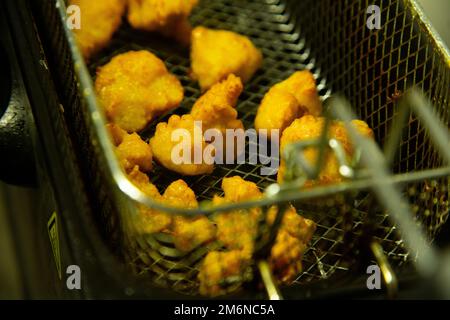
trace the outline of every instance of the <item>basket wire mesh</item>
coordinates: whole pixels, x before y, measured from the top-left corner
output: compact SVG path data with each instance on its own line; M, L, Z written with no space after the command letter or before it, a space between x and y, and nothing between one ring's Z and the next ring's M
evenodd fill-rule
M215 0L202 2L193 12L192 24L215 28L227 29L249 36L264 54L264 64L248 84L240 98L237 109L246 128L252 127L257 108L263 96L272 85L288 77L292 72L303 69L310 69L316 78L320 95L325 100L334 92L341 92L355 108L358 117L367 122L374 131L376 140L381 146L385 143L398 108L397 100L410 85L420 88L436 107L432 111L447 125L449 121L449 78L448 53L439 46L417 11L414 1L365 1L347 0L297 1L263 0L253 1ZM97 191L96 197L101 204L101 218L109 230L105 234L113 234L115 247L128 258L136 272L141 273L152 270L155 282L192 294L197 285L195 278L201 257L212 248L202 248L193 252L181 263L164 255L172 241L164 234L137 239L127 234L128 217L135 214L134 204L124 192L128 190L119 182L118 164L114 164L113 153L103 128L104 120L101 114L93 121L92 112L99 110L92 92L92 82L69 30L65 30L71 52L65 52L65 56L79 66L72 83L67 84L67 101L72 101L71 114L76 126L82 127L89 133L85 136L84 147L90 156L89 171ZM348 255L366 223L368 195L344 201L350 206L351 218L348 222L335 210L301 211L307 216L313 217L318 226L309 249L305 253L303 271L293 283L300 284L327 279L339 273L346 274L355 262L353 255ZM172 47L159 37L133 30L125 22L108 48L88 66L93 77L97 67L106 63L116 54L130 50L147 49L163 59L171 72L177 75L185 89L185 100L175 113L187 113L200 94L199 88L189 77L189 63L188 52ZM432 144L428 131L413 114L408 120L407 129L399 143L399 152L392 164L395 173L404 173L441 167L443 163L436 148ZM448 176L432 182L411 183L408 196L431 238L446 220L448 212ZM262 176L258 174L260 165L243 164L235 166L218 166L211 175L185 179L200 200L209 199L215 194L221 194L220 183L222 177L237 175L254 182L262 189L275 183L274 176ZM390 260L399 266L406 261L409 255L394 225L387 219L388 213L382 209L371 214L374 238L379 240ZM366 8L371 4L378 4L382 10L382 29L373 31L366 28ZM179 177L156 166L151 179L161 190ZM65 14L63 1L58 1L60 18L64 23ZM440 209L430 204L438 196L443 199ZM141 135L148 139L154 130L153 124ZM75 89L79 80L83 95L78 95ZM153 123L168 119L168 115L164 115ZM53 15L48 24L57 24ZM421 198L424 193L429 195L430 200ZM357 187L350 182L348 190ZM281 197L272 202L282 202ZM52 5L45 7L52 12ZM139 195L130 197L139 200Z

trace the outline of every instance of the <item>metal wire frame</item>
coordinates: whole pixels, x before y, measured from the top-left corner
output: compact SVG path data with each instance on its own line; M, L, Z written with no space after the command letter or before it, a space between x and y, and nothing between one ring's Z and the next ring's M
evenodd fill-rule
M249 35L263 51L266 65L271 66L266 72L257 74L242 97L242 101L237 108L246 124L252 123L256 107L266 90L274 83L284 78L295 69L311 69L318 78L320 92L325 99L331 92L327 87L325 77L329 80L330 86L346 93L350 90L350 97L353 103L353 87L340 87L335 85L347 79L351 72L356 71L354 66L357 61L346 55L341 64L332 63L319 70L325 59L316 51L336 39L331 38L308 47L305 39L316 40L324 36L323 30L318 30L316 38L309 33L314 29L304 27L299 31L296 27L310 22L310 18L294 13L306 4L310 10L304 10L312 17L320 12L324 16L343 5L343 12L353 12L360 20L357 7L362 8L364 3L349 0L344 4L321 2L322 10L316 9L320 4L305 0L289 12L292 2L264 1L252 3L225 0L206 3L194 14L193 22L199 21L206 26L227 28ZM151 207L178 214L207 214L212 212L207 209L188 211L163 207L147 198L125 179L116 161L106 133L103 127L104 120L96 105L92 90L92 84L70 32L66 29L68 38L71 43L79 78L88 110L89 119L101 148L112 176L113 183L128 196ZM286 191L281 195L258 202L253 202L213 209L215 211L227 211L231 209L268 205L273 203L317 197L342 191L369 188L371 183L370 179L363 179L356 182L347 183L337 186L318 188L302 194ZM198 96L199 90L189 84L189 79L185 76L188 64L181 56L156 52L165 60L172 72L180 76L183 83L187 88L187 109ZM378 134L377 138L381 143L387 134L387 124L393 116L382 112L372 113L365 112L374 108L365 107L358 110ZM219 178L231 172L224 167L211 177L201 177L197 183L191 182L191 186L205 187L199 198L208 198L214 193L220 193L218 186ZM436 169L414 174L402 175L386 178L391 183L396 183L420 180L430 175L445 176L447 172ZM258 168L244 165L234 169L234 173L256 182L262 187L268 186L274 179L263 179L255 173ZM404 25L394 25L399 28L404 28L409 21L405 22L409 12L399 2L389 5L385 16L391 19L401 19L392 15L391 11L404 18ZM131 33L122 30L125 42L133 42L132 48L142 48L142 41L147 42L145 47L149 48L147 34ZM412 141L416 140L416 148L423 151L423 158L432 157L423 145L417 145L418 137L422 133L417 128L415 133L410 129L408 135ZM420 74L425 78L423 84L436 83L433 78L428 80L427 76L435 65L424 64L422 73L413 74L419 78ZM421 39L399 38L409 45L408 54L413 53L414 41L418 42L416 49L426 48ZM413 168L425 167L424 163L397 163L399 169L409 171ZM360 41L355 50L371 53L371 42ZM389 79L395 79L396 89L404 75L404 69L397 67L397 79L391 74ZM375 101L377 95L363 97L367 103L386 105L385 100ZM340 50L339 46L322 51L333 55ZM414 66L408 63L413 68L422 68L420 54ZM166 182L158 179L158 170L154 182L163 187ZM369 77L367 81L379 82L385 78ZM381 52L387 55L389 45L376 41L386 47ZM362 81L364 72L353 72ZM131 210L122 210L123 215L133 214ZM350 19L342 24L346 26L355 22ZM433 97L442 97L442 93L434 92ZM344 16L337 15L334 25ZM60 13L64 18L64 8L60 5ZM428 64L429 60L427 50L424 55ZM385 234L390 235L393 230L392 226ZM333 74L333 67L337 67L338 74ZM391 38L391 48L397 39ZM115 41L120 42L121 32ZM382 111L387 112L391 108L385 107ZM385 120L376 121L375 116ZM106 52L103 62L109 57ZM318 262L314 268L320 269ZM361 94L355 95L362 100ZM360 65L360 71L365 69ZM406 76L412 75L407 71ZM395 62L393 58L389 63ZM126 50L125 46L120 50ZM366 66L370 72L370 66Z

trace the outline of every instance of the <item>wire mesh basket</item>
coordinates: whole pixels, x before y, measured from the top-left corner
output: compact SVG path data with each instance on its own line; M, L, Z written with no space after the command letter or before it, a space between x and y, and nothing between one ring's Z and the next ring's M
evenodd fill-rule
M249 36L264 55L263 66L246 86L236 108L246 128L252 128L258 105L269 88L298 70L308 69L314 74L322 100L327 102L334 93L340 93L348 99L357 117L367 122L374 132L376 142L381 146L391 145L385 156L394 174L388 176L390 185L403 184L402 190L411 205L411 221L418 221L431 240L447 220L450 173L426 126L415 113L407 114L407 123L400 139L389 141L397 132L390 131L399 112L399 101L409 87L418 87L431 101L430 111L447 127L449 122L449 93L450 71L448 51L433 32L414 0L385 1L333 0L298 1L268 0L247 1L229 0L201 1L191 16L192 25L231 30ZM188 215L210 215L219 211L293 203L299 212L315 221L317 229L303 259L303 270L291 284L300 286L315 281L324 281L345 275L360 262L361 243L366 239L378 241L393 266L400 267L410 259L410 253L396 224L389 219L392 213L383 206L383 201L374 200L373 177L369 175L356 175L340 185L312 188L301 192L291 187L274 188L275 176L260 176L260 165L218 165L211 175L183 178L201 200L209 200L216 194L221 195L221 178L238 175L257 184L268 195L261 200L229 206L191 210L166 207L145 196L131 184L120 169L106 131L104 117L95 98L92 82L96 69L110 60L114 55L131 50L149 50L165 61L169 70L179 78L185 90L185 99L175 113L187 113L200 95L200 89L189 76L189 52L167 44L164 39L134 30L124 22L108 47L86 66L76 45L71 31L66 28L65 1L46 1L40 10L48 29L55 33L52 42L53 50L61 56L53 62L61 73L62 93L67 118L77 133L78 147L83 155L82 165L90 185L91 194L97 205L98 217L104 236L115 250L136 273L149 275L152 282L188 294L196 294L198 289L197 272L202 259L208 251L220 249L220 243L211 243L186 254L177 251L169 234L136 235L133 218L137 215L136 202L173 214ZM156 165L150 180L161 189L180 177ZM368 7L375 4L381 8L381 30L370 30L366 25ZM147 140L154 131L156 123L167 120L167 114L154 121L141 135ZM348 108L341 109L329 103L328 112L342 118ZM310 199L329 199L329 204L324 206L311 205ZM228 287L230 292L241 286L239 282ZM254 278L251 271L243 281ZM373 168L369 163L366 171Z

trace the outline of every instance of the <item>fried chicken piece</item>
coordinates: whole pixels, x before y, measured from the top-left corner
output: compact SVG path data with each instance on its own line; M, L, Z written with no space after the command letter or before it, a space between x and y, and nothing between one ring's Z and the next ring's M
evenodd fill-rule
M190 209L197 208L198 204L195 194L191 188L187 185L185 181L179 179L179 180L172 182L166 189L163 195L163 201L167 204L171 206L182 208Z
M241 120L237 119L238 113L235 108L239 96L243 90L243 86L240 78L230 73L227 79L214 85L196 101L190 113L196 121L202 121L203 130L215 129L220 131L222 139L219 141L211 138L209 142L213 143L216 150L216 159L221 159L221 161L228 161L233 159L244 152L245 148L244 126ZM238 130L242 133L242 140L235 136L233 144L227 145L227 129ZM235 130L233 133L237 133Z
M230 31L222 30L214 30L201 27L196 27L192 32L191 60L192 74L194 78L198 80L202 90L207 90L215 84L226 78L230 74L234 74L242 79L244 83L248 81L262 64L262 54L247 37L238 34Z
M205 216L200 216L192 218L180 216L176 216L173 220L173 224L171 228L174 238L174 244L177 249L183 252L189 252L203 244L212 241L215 237L216 229L212 222ZM193 209L198 207L198 203L195 194L183 180L177 180L169 185L162 196L162 201L166 204L177 207Z
M280 226L280 230L284 230L290 235L300 240L306 244L310 241L316 229L316 224L312 220L304 218L298 214L294 206L290 205L285 212ZM274 223L278 210L277 206L272 206L269 211L266 218L267 223L271 225Z
M296 119L306 114L310 114L318 117L322 111L322 104L319 97L314 77L310 71L305 70L296 72L287 79L273 86L265 95L258 109L255 121L255 127L257 130L266 129L269 137L271 136L270 131L274 129L280 130L280 133Z
M252 208L248 210L238 210L217 214L213 219L217 226L217 239L224 244L226 248L233 250L240 250L248 257L252 256L254 249L254 243L261 214L260 208ZM224 197L215 196L213 199L213 205L218 205L228 203L236 203L248 200L257 199L263 196L258 187L253 182L245 181L240 177L236 176L222 179L222 188L224 191Z
M107 46L113 35L120 25L122 20L122 16L125 11L126 1L120 0L98 0L94 1L90 0L70 0L68 4L77 6L80 8L81 18L81 29L74 29L74 34L79 47L84 58L88 59L105 47Z
M155 135L150 139L150 143L155 159L166 168L172 171L185 175L193 175L208 174L212 172L214 168L213 162L214 154L214 150L210 153L211 157L204 157L205 149L207 146L204 139L202 130L195 122L191 115L184 115L181 117L177 115L172 115L167 122L162 122L157 125Z
M160 32L166 36L172 37L184 44L189 44L190 39L191 27L188 18L192 10L197 4L199 0L128 0L128 20L131 26L137 29Z
M152 152L150 146L144 141L143 141L137 133L129 134L115 124L108 124L107 127L112 138L113 143L116 147L115 151L120 163L126 172L130 172L136 165L140 167L138 168L146 173L152 170Z
M242 276L249 264L248 258L240 251L234 250L235 251L224 252L212 251L207 254L203 261L199 271L198 277L200 284L199 290L202 295L215 297L227 293L227 287L231 284L242 282Z
M175 76L169 73L163 61L148 51L143 50L139 51L130 51L116 56L108 63L98 69L95 87L99 101L104 108L108 119L130 133L142 130L156 116L178 107L183 98L184 92L180 82Z
M232 74L231 74L224 80L214 85L195 102L190 113L194 119L202 121L203 129L206 130L214 128L220 130L224 135L226 129L243 129L244 127L242 121L237 119L238 114L235 108L239 96L242 92L243 86L240 78Z
M257 230L258 216L255 215L256 211L242 210L236 210L234 211L217 214L213 219L217 226L217 239L228 249L242 251L245 256L250 258L252 255L254 250L254 246Z
M172 222L172 216L170 215L155 209L149 208L143 205L139 205L140 215L135 217L134 225L138 233L143 234L150 234L165 231L163 230L168 230ZM140 171L138 166L135 166L132 171L128 175L128 177L133 184L143 192L157 201L162 201L162 198L157 188L149 180L148 176Z
M173 226L174 244L176 248L182 252L189 252L193 250L199 246L210 242L215 239L216 233L216 229L214 225L207 217L203 216L192 218L187 218L178 216L174 218Z
M223 178L221 187L224 192L224 197L227 201L236 203L241 202L247 200L257 199L263 196L258 187L255 183L245 180L238 176Z
M285 283L291 282L302 270L302 257L316 229L316 225L312 220L306 219L299 215L294 207L290 205L285 212L274 244L271 250L271 254L269 258L269 264L276 277L280 282ZM272 206L269 211L266 218L268 225L272 225L274 223L278 210L277 206Z
M301 118L296 120L287 128L284 131L281 138L281 154L289 143L312 139L316 139L320 138L321 132L325 122L325 118L317 118L311 115L306 115ZM339 163L334 153L330 150L325 151L324 165L317 179L313 181L307 181L304 186L309 187L315 185L320 185L338 183L343 181L343 177L339 174ZM347 134L344 123L339 121L332 121L329 130L329 138L333 138L341 143L349 160L353 155L353 145ZM360 134L373 139L373 132L364 121L354 120L352 122ZM318 152L317 148L310 147L303 150L303 155L310 165L315 165L318 156ZM279 183L283 182L286 169L286 163L282 157L277 179Z
M285 229L281 229L278 234L274 244L271 250L271 254L269 260L269 265L276 279L277 279L282 283L289 284L302 270L302 256L306 249L306 244L299 239L290 235Z

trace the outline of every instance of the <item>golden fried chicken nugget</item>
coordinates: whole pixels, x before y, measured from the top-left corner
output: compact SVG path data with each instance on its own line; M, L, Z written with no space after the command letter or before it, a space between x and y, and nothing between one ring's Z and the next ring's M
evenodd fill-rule
M282 229L278 233L274 244L271 250L271 254L269 260L269 265L274 275L280 282L288 284L290 282L302 271L302 256L306 249L306 244L299 239L290 235L286 230Z
M120 163L126 172L128 172L138 165L140 170L144 172L148 172L152 170L152 152L150 146L144 141L143 141L137 133L129 134L115 124L108 124L107 127L111 135L113 142L116 147L116 154Z
M190 209L198 207L198 203L194 192L183 180L179 179L179 180L172 182L166 189L163 195L163 201L167 204L171 206Z
M316 225L312 220L304 218L298 214L294 206L290 205L285 212L280 226L277 235L275 242L271 250L271 254L269 258L269 264L276 278L283 283L287 283L293 280L302 271L302 257L316 229ZM267 214L266 221L270 226L274 223L278 209L276 206L272 206Z
M169 229L172 222L172 216L170 215L155 209L149 208L143 205L139 205L140 215L135 218L134 225L137 232L141 234L149 234L161 232ZM149 180L147 175L139 171L138 166L135 166L132 171L128 175L128 177L133 184L143 192L157 201L162 201L162 197L156 187Z
M214 30L201 27L197 27L192 31L191 60L192 74L194 78L198 80L202 90L206 90L215 84L225 79L230 74L234 74L242 79L243 83L247 82L260 67L263 59L261 51L256 48L250 40L246 37L230 31L222 30Z
M246 256L250 257L253 252L257 228L261 214L260 208L252 208L248 210L238 210L216 214L213 219L217 226L217 239L224 244L226 248L234 250L242 250ZM218 205L226 203L234 203L261 198L262 194L256 185L252 182L246 181L238 176L227 178L222 179L222 188L224 191L224 197L215 196L213 199L213 205Z
M205 216L201 216L193 218L189 218L178 216L174 218L173 224L173 228L174 244L177 249L183 252L189 252L201 245L210 242L215 239L216 233L216 228L212 222Z
M231 177L223 178L222 183L222 189L224 192L224 198L228 201L238 203L236 202L241 202L247 200L257 199L263 196L257 185L253 182L247 181L242 178L238 176Z
M317 89L316 82L312 73L308 70L301 70L303 71L298 71L293 74L287 79L277 84L272 88L274 88L288 92L294 95L304 113L306 114L310 114L317 117L321 115L322 111L322 103L319 97Z
M207 296L218 296L227 293L227 287L231 284L235 284L242 281L242 276L249 264L249 260L241 251L233 250L235 251L224 252L212 251L207 254L203 261L199 271L198 277L200 284L200 289L199 287L200 294Z
M325 123L325 119L320 117L317 118L311 115L306 115L294 121L289 127L285 129L282 135L280 151L283 152L286 147L289 143L312 139L317 139L321 136L322 129ZM339 163L333 151L326 150L324 161L324 165L317 179L313 181L306 181L305 186L320 185L338 183L344 180L339 172ZM347 134L344 123L339 121L332 121L329 130L329 137L334 138L341 143L349 160L353 155L353 145ZM373 132L364 121L356 120L352 121L359 133L369 138L373 138ZM315 165L318 155L318 150L312 147L304 149L303 155L310 165ZM277 179L279 183L283 182L286 169L286 164L284 159L282 158L279 169Z
M137 29L160 32L165 35L173 37L177 40L185 44L189 44L189 41L191 29L188 17L193 9L197 4L199 0L128 0L128 20L131 26Z
M125 13L126 1L120 0L98 0L94 1L90 0L70 0L68 4L80 7L81 21L80 29L74 29L74 34L81 52L85 59L88 59L105 47L107 46L113 35L120 25L122 20L122 15Z
M255 121L255 128L258 130L264 129L268 130L268 137L270 137L270 130L276 129L280 130L280 133L296 119L306 114L310 114L318 117L322 111L322 104L318 94L314 77L310 71L305 70L296 72L287 79L273 86L264 97L258 109Z
M171 228L174 238L174 244L177 249L183 252L189 252L201 245L212 241L215 237L216 230L214 225L206 216L190 217L177 216L173 219L173 223ZM162 197L163 203L176 207L193 209L198 207L198 203L195 194L184 181L180 179L170 184L165 191Z
M226 129L243 129L244 127L242 121L237 119L238 113L235 108L239 96L242 92L243 86L240 78L232 74L230 74L226 79L214 85L195 102L190 113L194 119L202 121L203 129L206 130L214 128L220 130L224 135Z
M150 143L154 157L161 165L170 170L185 175L193 175L208 174L212 172L214 168L213 162L214 150L210 153L210 157L204 156L206 145L201 128L195 122L191 115L184 115L181 117L177 115L172 115L167 122L162 122L157 125L155 135L150 139Z
M131 51L115 56L109 63L98 69L95 87L99 101L104 108L108 119L130 133L142 130L156 116L178 107L183 98L184 92L180 82L175 76L169 73L163 61L151 53L145 50Z
M294 206L290 205L285 212L280 226L280 230L284 230L292 236L300 240L306 244L310 241L316 229L316 225L314 221L304 218L298 214ZM275 219L278 209L276 206L272 206L269 211L266 218L268 224L271 225L274 223Z

